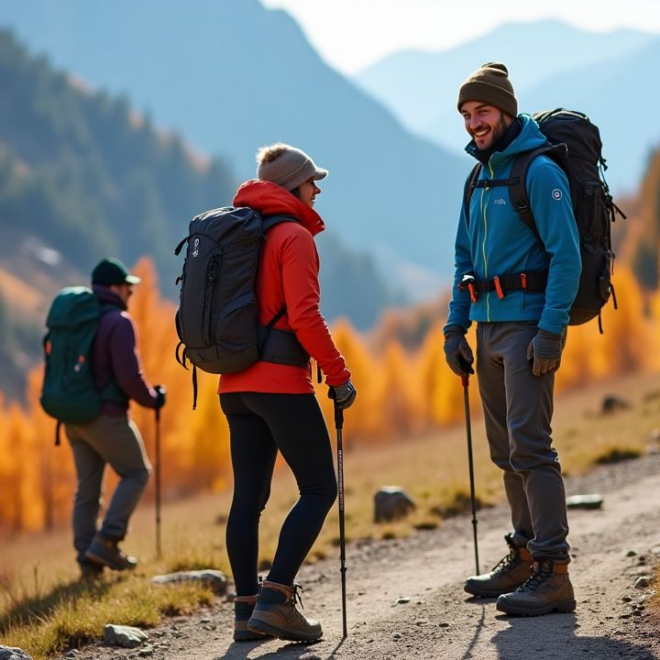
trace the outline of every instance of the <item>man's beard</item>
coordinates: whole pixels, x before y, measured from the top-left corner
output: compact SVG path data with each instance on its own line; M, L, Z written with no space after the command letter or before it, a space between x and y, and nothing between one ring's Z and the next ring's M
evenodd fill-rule
M492 139L490 145L480 151L496 151L498 144L507 131L508 127L505 121L504 115L502 114L496 125L492 128Z

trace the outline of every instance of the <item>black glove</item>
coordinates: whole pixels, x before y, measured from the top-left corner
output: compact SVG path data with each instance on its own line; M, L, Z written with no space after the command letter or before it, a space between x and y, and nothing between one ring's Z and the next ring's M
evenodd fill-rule
M527 351L527 359L533 360L532 371L535 376L539 376L556 371L560 365L561 355L563 348L563 335L552 333L540 329L529 345Z
M166 388L161 385L156 385L152 388L155 390L156 394L155 406L153 407L157 410L159 410L164 406L166 402Z
M353 403L357 395L357 391L352 382L350 380L340 386L329 386L328 397L334 400L338 408L343 410L349 408Z
M444 333L445 338L444 345L444 350L447 363L453 372L461 377L466 377L474 373L472 366L474 359L472 351L465 337L466 331L463 327L456 325L452 325L447 327Z

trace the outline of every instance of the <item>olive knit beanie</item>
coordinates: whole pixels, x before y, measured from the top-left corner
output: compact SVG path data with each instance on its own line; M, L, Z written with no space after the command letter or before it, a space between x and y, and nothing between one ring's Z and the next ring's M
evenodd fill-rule
M279 143L261 148L257 154L258 169L257 176L260 180L270 181L285 188L286 190L291 191L310 179L318 180L322 179L328 174L327 170L317 167L313 160L303 151L283 143Z
M460 89L458 99L458 109L460 113L463 104L468 101L482 102L493 106L514 118L518 115L517 102L512 85L508 77L508 69L504 64L496 62L490 62L484 64L467 78Z

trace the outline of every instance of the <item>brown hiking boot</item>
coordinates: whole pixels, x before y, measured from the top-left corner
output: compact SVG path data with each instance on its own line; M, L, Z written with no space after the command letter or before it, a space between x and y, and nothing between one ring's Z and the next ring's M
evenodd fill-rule
M235 621L233 637L234 641L252 641L266 639L271 637L271 635L256 631L249 630L247 626L254 609L258 597L256 596L238 596L234 599Z
M100 579L102 577L104 568L103 566L89 561L84 561L79 563L79 566L81 574L81 580L84 582L93 582Z
M513 543L511 537L508 533L505 538L510 549L509 554L502 559L489 573L469 577L464 586L465 591L475 596L486 598L493 598L513 591L526 582L531 574L532 558L527 548L518 546Z
M545 615L555 611L562 613L569 613L574 611L576 607L574 592L568 574L568 562L546 560L534 563L532 567L532 575L525 583L512 593L502 595L498 598L496 606L498 610L510 615L531 616Z
M260 588L255 608L247 626L250 631L269 634L279 638L296 641L309 642L315 641L322 636L322 628L319 622L312 619L308 619L301 614L296 607L299 598L298 591L299 585L287 586L265 580Z
M85 553L85 558L89 561L101 566L106 566L116 571L131 570L137 566L137 559L127 555L118 548L117 542L96 535Z

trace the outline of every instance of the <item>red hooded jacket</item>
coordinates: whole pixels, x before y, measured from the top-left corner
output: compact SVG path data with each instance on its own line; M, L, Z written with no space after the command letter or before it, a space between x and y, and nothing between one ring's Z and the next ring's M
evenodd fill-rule
M312 209L282 187L268 181L250 180L240 186L233 201L234 206L247 206L257 211L265 217L278 214L292 215L300 221L279 223L267 231L257 274L256 287L260 324L267 325L286 304L286 313L274 326L279 329L293 331L303 347L319 365L326 376L326 384L332 386L346 383L351 376L341 355L335 346L325 321L320 311L319 260L313 237L325 228L322 218ZM239 373L223 375L220 379L219 393L240 392L288 393L296 394L314 392L309 368L259 361Z

